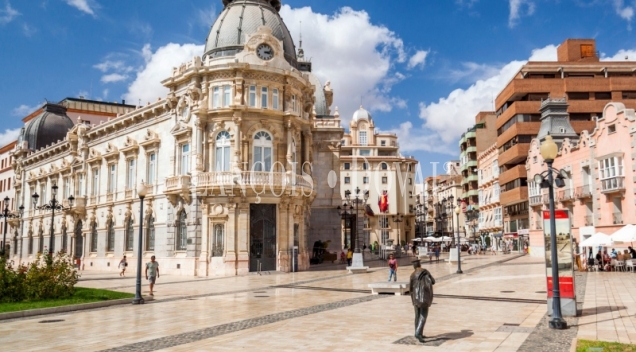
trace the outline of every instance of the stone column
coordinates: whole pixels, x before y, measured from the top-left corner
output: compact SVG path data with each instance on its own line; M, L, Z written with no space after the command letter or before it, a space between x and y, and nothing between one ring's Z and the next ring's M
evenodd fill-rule
M237 275L243 275L249 273L249 238L250 220L249 218L250 204L246 202L242 202L238 204L238 209L237 216L238 214L236 243L237 253L237 269L236 271Z
M197 276L209 276L209 239L210 235L208 214L209 205L204 203L201 206L201 222L200 226L201 230L201 245L199 258L198 263Z
M224 260L225 270L224 274L227 276L236 275L237 269L237 248L236 246L238 233L237 228L237 212L238 210L236 204L232 203L226 205L228 213L228 219L226 227L224 250Z
M288 198L281 198L278 208L277 240L278 256L277 271L288 272L291 270L290 263L290 254L291 246L289 238L291 234L293 239L293 216L289 210L290 204Z

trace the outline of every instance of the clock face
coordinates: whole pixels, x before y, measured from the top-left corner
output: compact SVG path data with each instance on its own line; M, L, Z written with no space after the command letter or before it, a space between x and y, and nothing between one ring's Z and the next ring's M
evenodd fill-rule
M269 60L273 58L274 54L273 50L269 45L265 44L262 44L257 47L256 52L258 57L263 60Z

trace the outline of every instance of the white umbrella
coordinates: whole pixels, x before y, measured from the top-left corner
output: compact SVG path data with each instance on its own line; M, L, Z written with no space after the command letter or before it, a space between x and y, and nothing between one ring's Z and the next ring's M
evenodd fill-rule
M452 239L451 237L447 236L443 236L441 240L444 241L451 241Z
M415 238L411 241L415 242L419 242L423 240L420 238Z
M435 242L436 240L436 238L432 236L427 236L429 237L424 238L424 241L431 242Z
M610 236L612 241L616 243L636 242L636 226L632 225L633 224L628 224L619 230L614 233Z
M611 237L601 232L598 232L585 240L579 245L582 247L586 247L611 246L612 242Z
M430 241L435 242L442 242L443 239L441 238L434 238Z

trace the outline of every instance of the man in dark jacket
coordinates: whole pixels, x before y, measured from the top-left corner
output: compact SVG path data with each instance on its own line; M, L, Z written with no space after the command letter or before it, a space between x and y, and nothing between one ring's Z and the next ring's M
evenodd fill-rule
M421 342L425 342L424 339L423 330L427 319L429 307L431 306L433 299L433 286L436 282L428 270L421 268L420 260L415 260L413 263L414 271L410 277L410 293L415 314L415 337Z

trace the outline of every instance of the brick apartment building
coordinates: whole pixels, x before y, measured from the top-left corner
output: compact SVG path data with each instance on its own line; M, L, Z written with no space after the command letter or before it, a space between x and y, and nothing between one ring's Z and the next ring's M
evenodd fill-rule
M578 135L584 130L592 131L596 124L596 119L602 116L603 108L610 102L621 102L628 108L636 108L636 61L600 61L594 39L567 39L557 49L558 61L548 62L527 62L496 98L496 127L498 155L498 164L500 168L499 183L501 189L500 202L503 208L504 219L504 234L528 233L529 225L527 171L525 165L531 140L537 136L541 124L539 111L541 100L549 97L556 98L567 98L569 119L571 125Z

